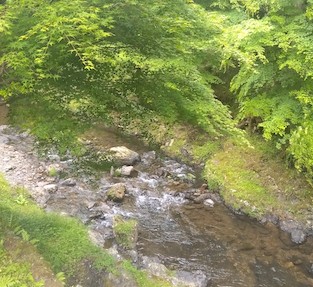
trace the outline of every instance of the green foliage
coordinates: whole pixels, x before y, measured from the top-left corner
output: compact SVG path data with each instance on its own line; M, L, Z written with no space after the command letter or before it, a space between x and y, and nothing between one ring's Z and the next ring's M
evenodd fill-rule
M284 149L288 158L292 160L299 171L304 171L308 174L308 178L312 178L312 160L307 151L313 149L312 141L306 135L310 130L313 108L311 97L313 84L313 63L311 10L313 3L300 0L294 1L277 0L273 1L216 1L216 4L226 3L221 9L228 9L236 7L237 11L241 12L242 18L234 27L230 24L221 37L221 46L224 51L225 59L223 63L225 67L238 65L238 72L231 81L231 91L236 94L240 107L240 111L238 115L238 120L257 117L262 121L258 126L263 132L265 139L270 140L275 140L277 149ZM233 15L229 14L230 20Z
M119 244L125 248L134 248L136 244L138 228L138 222L135 220L123 220L123 218L122 217L118 215L113 218L113 230L116 240Z
M30 269L30 264L23 262L17 262L19 263L13 261L9 254L7 254L3 247L2 242L0 245L0 263L1 267L0 276L0 286L11 287L40 287L45 285L43 280L36 282L34 279Z
M30 128L39 140L59 145L63 151L68 147L72 147L79 131L83 131L91 125L98 122L111 122L112 118L122 117L125 124L148 113L151 117L159 116L171 123L178 122L188 122L216 135L223 135L235 130L228 109L215 99L210 84L220 81L211 71L219 67L218 44L215 37L222 30L222 19L215 13L209 13L196 4L179 0L162 2L158 0L122 2L115 0L104 6L100 0L89 1L77 0L68 3L63 0L50 2L37 0L17 1L7 1L5 6L9 33L0 39L0 63L3 67L1 94L7 98L10 104L12 122L24 128ZM198 69L199 65L207 65L211 66L209 70Z
M47 214L30 201L28 204L21 205L16 203L14 198L11 193L11 188L1 175L0 177L0 188L1 192L0 207L0 220L5 227L12 228L16 228L16 232L23 238L28 241L35 243L38 250L51 265L55 273L62 271L69 275L73 272L75 268L83 258L91 258L95 260L99 268L110 268L114 262L113 258L104 251L99 249L90 242L88 238L87 231L81 223L74 219L65 217L52 213Z

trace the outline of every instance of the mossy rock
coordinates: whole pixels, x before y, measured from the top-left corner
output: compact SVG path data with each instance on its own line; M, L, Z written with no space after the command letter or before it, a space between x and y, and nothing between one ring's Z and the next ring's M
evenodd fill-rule
M113 232L115 236L117 243L126 249L131 249L135 248L138 237L138 222L135 220L124 220L120 215L113 217Z
M113 186L108 190L107 194L108 199L113 201L116 202L122 202L124 198L126 190L126 189L125 185L121 184L117 184Z

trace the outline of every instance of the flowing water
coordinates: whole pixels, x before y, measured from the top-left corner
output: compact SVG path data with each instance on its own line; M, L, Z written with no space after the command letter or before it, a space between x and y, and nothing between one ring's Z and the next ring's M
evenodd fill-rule
M156 158L154 152L142 153L142 162L135 166L139 173L137 178L111 178L107 175L102 177L99 187L94 191L87 189L73 192L63 190L48 201L48 210L65 211L89 224L92 229L102 235L104 240L110 245L113 237L111 227L112 218L118 214L128 219L132 218L139 220L139 239L137 245L138 257L147 256L152 257L174 270L205 274L210 279L207 286L222 287L237 287L241 286L258 287L304 287L313 286L312 264L313 260L313 239L309 237L306 243L298 245L291 242L289 234L282 232L273 223L261 224L243 215L236 215L221 203L216 202L213 207L202 204L195 204L184 199L184 193L196 189L195 184L186 183L186 174L197 174L192 168L171 160L163 160ZM127 196L123 203L109 206L101 201L105 193L113 184L121 182L125 184L127 191ZM85 206L94 206L89 209ZM70 208L67 201L71 202Z
M137 219L139 223L139 237L137 245L138 258L137 263L140 267L142 256L147 256L155 259L181 274L187 271L196 274L204 274L210 279L207 286L222 287L306 287L313 286L313 240L310 236L305 243L298 245L291 242L289 234L283 232L271 223L261 224L245 216L235 214L228 209L220 202L215 202L213 207L202 204L195 204L184 199L184 194L189 191L193 191L200 187L200 182L190 183L190 174L198 174L192 168L169 159L161 159L138 143L116 137L114 131L105 132L99 131L90 136L98 136L96 140L104 146L125 145L134 150L140 151L143 160L134 167L140 172L137 178L112 178L107 174L103 174L96 188L90 188L85 177L81 178L81 183L74 187L68 186L60 187L50 198L47 202L46 210L61 212L77 217L90 226L107 248L114 242L111 225L113 216L119 214L124 217ZM126 185L127 195L122 204L112 204L104 201L106 191L114 184L122 182Z
M312 286L313 241L310 237L305 244L296 245L291 242L288 234L282 232L273 224L263 225L242 215L236 215L219 202L214 207L186 202L181 196L175 197L170 195L174 189L181 189L180 185L173 185L163 178L151 178L152 162L146 162L150 174L144 172L144 165L138 166L138 170L143 170L138 179L127 185L131 195L127 201L115 209L116 213L122 214L126 217L135 218L139 221L140 231L139 241L137 246L139 253L153 257L157 257L164 264L175 270L196 271L202 270L211 279L208 286L233 286L260 286L265 287L288 286L292 287L303 286ZM188 167L169 161L162 164L172 174L177 174L192 172ZM192 189L194 186L182 185L186 189Z

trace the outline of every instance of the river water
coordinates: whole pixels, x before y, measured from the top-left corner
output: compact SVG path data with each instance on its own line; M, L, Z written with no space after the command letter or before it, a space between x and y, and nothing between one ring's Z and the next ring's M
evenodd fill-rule
M180 185L172 185L170 180L163 178L155 178L151 173L154 164L148 161L144 164L140 164L137 169L142 171L138 178L127 181L126 185L130 195L126 201L119 206L115 207L115 214L121 214L127 218L136 218L139 222L139 240L137 247L139 254L156 257L167 266L175 270L193 271L195 273L200 270L210 278L208 286L223 287L255 286L270 287L282 286L291 287L313 286L312 272L313 255L312 251L313 241L310 237L305 244L297 245L291 242L289 234L283 232L274 225L269 223L263 225L243 215L236 215L221 203L216 203L213 208L202 204L196 204L186 201L180 196L174 197L170 195L176 189L181 189ZM188 173L192 172L189 167L170 161L162 161L162 166L173 174ZM184 189L183 193L195 187L182 184ZM145 173L145 165L149 172Z
M310 236L305 243L298 245L291 242L290 235L280 230L271 223L261 224L254 220L242 215L235 214L220 202L216 201L213 207L202 204L196 204L186 200L184 196L186 192L197 190L200 186L199 182L191 183L186 181L186 175L191 174L197 175L197 171L192 168L170 159L161 159L152 152L148 152L139 142L119 137L112 131L106 131L102 128L88 135L106 147L117 145L125 145L132 149L140 152L142 161L134 167L140 172L137 178L111 178L108 173L103 173L96 185L92 188L87 184L88 177L81 177L81 183L73 187L63 187L51 195L46 203L46 210L60 212L75 216L87 224L102 239L106 247L110 247L114 242L111 225L113 216L119 214L128 219L137 219L139 223L139 234L137 246L138 263L139 268L144 255L152 258L183 275L185 271L195 274L205 274L209 280L208 286L221 287L306 287L313 286L313 240ZM115 183L124 183L127 190L127 195L122 204L102 203L106 191ZM12 142L17 150L19 143L17 139Z

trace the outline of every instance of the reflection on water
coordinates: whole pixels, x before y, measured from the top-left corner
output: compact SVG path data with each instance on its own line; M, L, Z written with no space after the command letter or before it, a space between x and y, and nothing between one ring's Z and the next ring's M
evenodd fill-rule
M274 225L270 223L264 225L245 216L237 215L233 213L222 204L216 204L213 208L200 204L184 203L183 197L173 197L162 191L168 192L161 179L157 187L154 179L148 180L147 175L141 174L143 180L140 184L140 178L127 186L132 196L114 211L139 220L140 231L139 240L137 247L140 254L155 257L172 269L192 271L201 270L211 278L209 286L220 287L225 286L240 287L244 286L259 287L306 287L313 286L312 266L313 260L313 239L309 237L305 244L299 245L292 243L289 234L283 232Z
M222 205L217 205L213 208L204 206L187 205L173 207L169 216L166 212L158 212L155 201L144 205L136 202L137 208L141 211L137 215L140 222L140 238L138 246L139 251L146 255L153 256L157 255L165 264L174 269L195 270L203 270L211 279L211 286L274 286L288 286L292 287L303 286L313 286L312 276L309 272L313 258L311 249L313 242L311 237L306 244L298 246L291 242L288 234L283 233L271 224L262 225L243 216L234 215Z
M121 214L127 218L136 218L139 222L139 240L137 246L139 257L144 255L157 258L171 269L190 271L200 270L210 278L209 287L306 287L313 286L313 238L309 237L306 243L299 245L292 243L288 234L281 231L273 224L263 225L244 216L236 215L224 206L216 203L214 207L209 207L202 204L192 204L184 200L183 192L194 190L195 187L187 183L177 183L171 178L180 178L182 174L195 173L191 168L171 160L161 160L152 153L146 153L136 168L139 172L139 176L135 178L111 178L107 174L103 176L96 191L87 187L65 187L52 194L47 204L46 211L65 212L70 215L78 217L84 222L92 221L89 227L100 231L107 241L113 235L110 228L112 217L117 214ZM105 191L116 182L123 182L128 193L124 202L111 208L103 202ZM110 132L110 137L100 132L90 136L97 137L99 144L103 143L113 145L126 145L121 138L117 138ZM177 191L182 192L176 196L172 196Z

